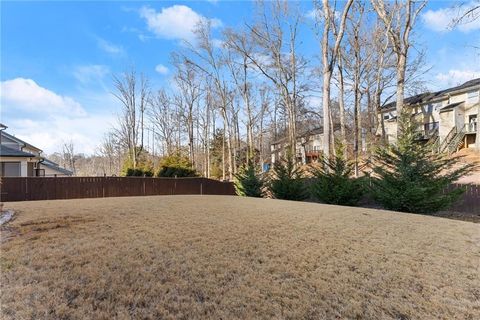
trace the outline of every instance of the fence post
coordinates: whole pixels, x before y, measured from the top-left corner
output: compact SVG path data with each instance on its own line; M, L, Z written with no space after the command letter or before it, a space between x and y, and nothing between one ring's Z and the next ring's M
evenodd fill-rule
M27 177L23 178L25 179L25 200L29 201L27 200L29 200L28 193L29 189L28 191L28 179Z

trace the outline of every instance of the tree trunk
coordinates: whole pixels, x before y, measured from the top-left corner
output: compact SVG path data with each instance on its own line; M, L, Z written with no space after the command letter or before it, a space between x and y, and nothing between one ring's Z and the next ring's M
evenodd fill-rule
M358 153L359 147L358 149L359 141L359 116L360 98L360 94L358 86L358 79L355 79L354 90L354 139L353 143L354 163L354 169L355 177L358 177Z
M405 83L406 61L406 55L400 53L397 65L397 86L396 101L397 123L396 140L400 132L400 128L398 124L398 120L402 112L404 103L404 93Z
M226 181L226 164L225 160L226 156L225 146L226 130L226 120L224 116L223 121L223 127L222 152L222 180Z
M331 144L330 125L330 106L329 102L330 94L330 86L331 72L329 69L328 63L323 68L323 95L322 99L323 113L323 134L324 138L323 149L323 153L326 158L330 157Z
M190 106L188 118L188 129L189 141L189 145L190 161L193 169L195 167L194 148L194 136L193 119L193 115L192 106Z
M342 142L343 146L342 147L344 151L344 155L347 159L347 150L346 127L345 110L344 95L344 81L341 59L340 57L338 67L339 77L338 82L339 80L339 103L340 123L340 127Z

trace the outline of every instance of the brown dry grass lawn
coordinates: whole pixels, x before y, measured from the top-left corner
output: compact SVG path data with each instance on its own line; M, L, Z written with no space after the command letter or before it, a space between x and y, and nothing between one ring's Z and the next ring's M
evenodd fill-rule
M17 210L19 216L2 231L1 258L1 317L7 319L261 319L480 319L480 225L471 223L432 217L375 210L273 200L220 196L156 196L148 197L45 201L17 203L8 203L5 207Z

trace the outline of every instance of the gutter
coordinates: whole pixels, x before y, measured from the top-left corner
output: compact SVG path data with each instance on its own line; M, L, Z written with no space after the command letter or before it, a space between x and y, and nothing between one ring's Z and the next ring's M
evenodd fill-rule
M45 158L40 158L40 160L36 162L36 172L37 170L36 174L38 171L39 169L40 171L40 164L42 164L45 160ZM38 176L37 174L36 176Z

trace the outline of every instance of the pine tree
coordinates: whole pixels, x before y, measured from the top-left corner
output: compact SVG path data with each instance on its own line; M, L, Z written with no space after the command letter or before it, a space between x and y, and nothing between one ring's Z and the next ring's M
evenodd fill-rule
M446 192L447 187L453 182L473 169L473 165L464 165L454 168L458 163L459 157L449 157L445 154L434 153L432 144L419 142L418 125L406 111L398 118L399 132L397 143L379 148L374 155L373 160L374 165L371 189L374 198L387 209L398 211L416 213L432 213L447 208L457 201L464 191L461 187Z
M268 187L274 198L278 199L302 201L308 198L308 194L303 179L303 174L302 169L294 165L293 156L287 156L286 160L275 162L273 169L273 176Z
M254 163L249 160L247 165L241 169L239 173L235 174L234 184L236 191L237 195L241 196L252 197L262 197L262 192L263 182L260 176L257 174Z
M163 157L160 161L159 166L160 167L156 175L159 177L194 177L198 176L192 164L189 159L185 156L178 152L172 155Z
M312 170L314 176L312 185L311 186L311 192L313 197L325 203L352 206L356 205L364 193L364 186L359 178L353 178L352 174L354 170L354 163L347 161L343 155L341 147L339 148L334 157L328 159L322 158L322 166L321 166Z

